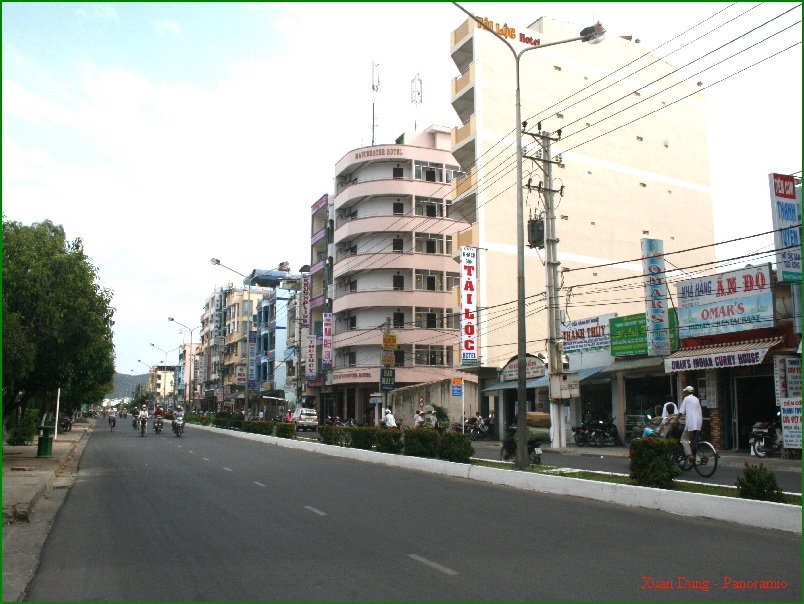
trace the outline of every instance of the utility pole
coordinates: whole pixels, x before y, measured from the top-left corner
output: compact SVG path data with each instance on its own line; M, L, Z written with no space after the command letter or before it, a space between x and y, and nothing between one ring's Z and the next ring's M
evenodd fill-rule
M563 186L559 191L553 190L552 165L563 163L560 155L553 159L551 152L551 142L560 140L561 130L556 130L557 138L552 138L550 133L542 131L540 122L537 134L527 133L537 141L541 148L535 157L525 156L529 160L540 163L544 178L544 185L540 182L536 189L543 194L545 205L544 241L546 278L546 294L548 310L548 362L550 377L550 413L553 430L552 447L566 447L566 434L564 430L560 386L563 374L563 341L561 337L561 323L559 299L559 288L557 243L554 198L555 193L563 194ZM528 183L528 189L534 188Z
M380 387L382 395L382 404L383 410L376 414L376 424L379 428L379 417L388 407L388 391L392 389L395 384L390 384L390 389L388 381L389 379L388 374L393 372L393 366L395 359L393 352L396 346L396 339L395 335L391 334L391 318L389 315L386 319L383 331L382 363L383 367L380 383ZM393 381L396 380L394 375Z
M372 104L372 133L371 144L373 147L375 140L375 128L376 124L375 113L376 93L378 92L380 83L379 74L379 64L373 63L372 61L372 89L373 93ZM375 67L377 68L376 75L375 74Z

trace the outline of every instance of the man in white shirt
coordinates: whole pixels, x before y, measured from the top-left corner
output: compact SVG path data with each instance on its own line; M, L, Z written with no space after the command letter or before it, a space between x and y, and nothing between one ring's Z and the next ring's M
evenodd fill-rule
M396 428L397 426L393 415L390 409L386 409L385 422L385 428Z
M693 450L696 450L700 437L700 433L702 426L702 411L700 401L694 394L695 390L693 386L686 386L682 391L688 395L682 401L679 412L686 416L685 428L681 437L681 442L688 459L693 460Z

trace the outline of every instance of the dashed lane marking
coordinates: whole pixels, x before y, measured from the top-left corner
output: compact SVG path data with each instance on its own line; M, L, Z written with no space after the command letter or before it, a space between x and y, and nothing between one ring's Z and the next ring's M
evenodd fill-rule
M258 481L254 481L254 484L261 487L266 487L266 485Z
M316 514L320 516L325 516L328 515L324 512L313 507L309 506L304 506L306 510L307 509Z
M223 469L227 471L232 472L233 470L227 467L223 467Z
M422 557L415 554L409 554L408 556L412 559L426 565L439 571L445 574L452 576L460 574L456 571L441 565Z

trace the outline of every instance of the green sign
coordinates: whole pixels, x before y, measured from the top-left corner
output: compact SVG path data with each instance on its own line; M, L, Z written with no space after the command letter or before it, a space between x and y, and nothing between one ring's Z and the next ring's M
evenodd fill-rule
M645 312L622 317L612 318L609 321L611 355L616 357L620 356L647 355L647 339L646 316ZM670 309L669 316L671 352L678 349L676 309Z

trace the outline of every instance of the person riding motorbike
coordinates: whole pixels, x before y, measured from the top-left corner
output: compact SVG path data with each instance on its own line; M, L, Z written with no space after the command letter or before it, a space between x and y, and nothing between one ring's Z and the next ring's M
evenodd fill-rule
M163 405L158 405L155 410L153 415L154 421L153 420L154 427L154 431L157 432L157 426L161 430L163 426L164 410Z
M390 409L386 409L385 416L385 428L397 428L396 421Z
M177 428L177 424L176 420L181 419L183 422L184 418L184 411L181 406L177 406L174 412L174 418L172 422L172 429L175 434Z

